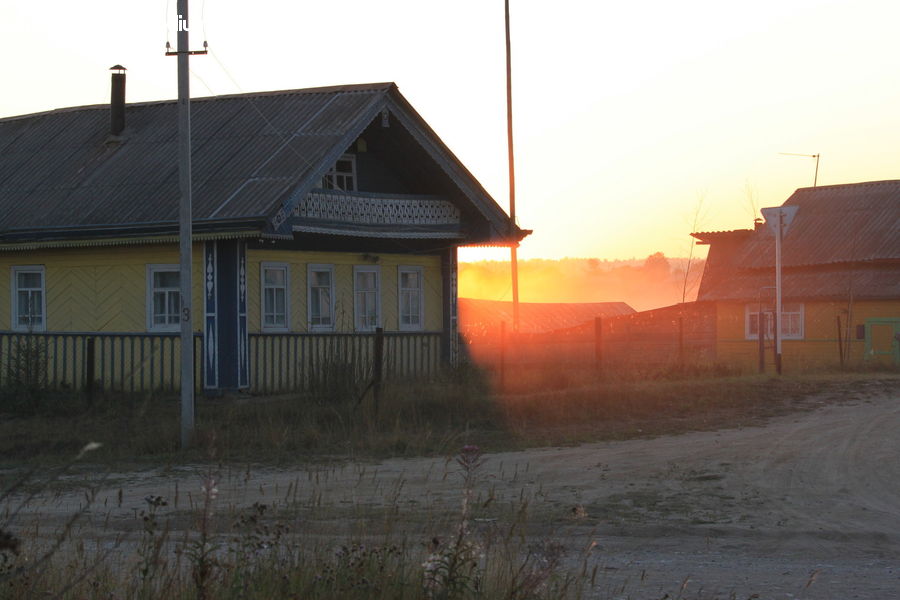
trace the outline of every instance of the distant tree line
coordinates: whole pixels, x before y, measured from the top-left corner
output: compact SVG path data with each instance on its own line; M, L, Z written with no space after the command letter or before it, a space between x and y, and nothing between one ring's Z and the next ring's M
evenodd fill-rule
M524 302L591 302L624 301L637 310L644 310L681 303L683 290L687 301L694 301L705 261L701 259L669 258L659 251L643 259L607 260L594 258L532 259L519 261L520 300ZM478 261L459 264L459 296L466 297L499 300L511 300L510 268L508 261Z

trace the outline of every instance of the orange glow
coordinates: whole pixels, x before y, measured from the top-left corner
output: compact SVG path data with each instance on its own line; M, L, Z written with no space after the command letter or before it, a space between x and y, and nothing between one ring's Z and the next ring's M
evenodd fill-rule
M642 260L610 261L595 259L569 259L555 260L535 259L519 261L520 302L625 302L637 311L681 303L683 291L687 302L695 299L703 264L703 259L692 259L686 285L685 278L686 259L669 259L658 253ZM495 300L511 300L511 282L509 261L480 261L476 262L461 262L459 266L459 297Z

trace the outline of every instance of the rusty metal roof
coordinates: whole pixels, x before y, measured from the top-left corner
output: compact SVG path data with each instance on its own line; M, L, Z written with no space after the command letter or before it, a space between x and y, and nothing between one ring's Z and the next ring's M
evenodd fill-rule
M783 239L784 290L786 295L797 298L846 298L851 289L855 297L900 298L900 181L879 181L799 189L783 204L797 206L798 210ZM691 234L712 245L698 300L755 299L761 287L774 285L775 240L766 226L753 230Z
M784 204L799 207L796 215L783 239L782 257L784 266L800 266L894 259L900 259L900 181L873 182L798 189ZM774 236L768 233L768 228L762 228L754 233L742 247L742 251L735 256L735 264L751 268L764 268L774 264Z
M833 266L824 268L789 270L783 272L783 293L786 300L797 299L846 300L851 297L855 299L900 299L900 265L884 265L872 263L852 266ZM701 300L733 300L754 301L759 298L766 299L774 297L775 277L773 269L741 270L721 279L703 291Z
M370 123L385 109L425 145L424 150L462 190L461 198L490 223L488 241L507 230L508 217L407 103L392 82L246 94L192 99L192 205L195 231L267 226L272 231L284 225L277 215L288 213ZM0 120L0 239L10 241L132 232L170 230L177 225L179 197L177 153L177 103L173 101L127 104L125 131L115 138L109 134L109 105L62 109Z

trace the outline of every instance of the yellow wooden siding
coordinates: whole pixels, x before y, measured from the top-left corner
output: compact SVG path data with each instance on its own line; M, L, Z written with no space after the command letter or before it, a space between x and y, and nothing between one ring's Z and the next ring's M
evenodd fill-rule
M833 301L804 302L804 338L800 340L783 340L782 347L783 365L786 370L829 367L840 364L836 316L841 318L841 336L845 342L845 364L859 364L864 361L865 340L856 338L857 326L864 325L867 319L884 318L900 318L900 300L860 300L853 303ZM719 302L717 306L717 359L721 362L739 367L745 371L755 371L758 366L758 342L745 338L745 303L733 303ZM773 351L767 347L766 354L767 368L772 369ZM850 315L849 344L846 339L848 316Z
M11 268L14 264L20 264L6 260L10 255L0 255L0 329L12 328L11 315L11 281L12 277Z
M178 264L177 245L146 245L108 248L87 248L53 249L24 252L10 252L0 255L0 270L5 270L6 276L0 278L0 291L6 292L0 298L0 328L11 328L10 303L11 267L19 265L43 265L45 269L45 282L48 330L55 331L141 332L147 331L147 264ZM196 331L202 324L202 244L193 244L193 297Z
M248 291L248 328L251 333L261 332L261 292L260 265L265 262L284 263L289 265L290 296L289 301L289 323L291 332L308 332L308 316L307 269L310 264L334 265L335 281L335 332L354 332L353 267L378 265L380 272L380 294L382 325L388 331L398 331L398 284L397 275L399 266L422 266L424 278L425 331L441 331L443 322L442 311L442 285L440 257L396 254L380 254L378 262L374 263L358 253L322 252L304 252L280 250L247 250Z

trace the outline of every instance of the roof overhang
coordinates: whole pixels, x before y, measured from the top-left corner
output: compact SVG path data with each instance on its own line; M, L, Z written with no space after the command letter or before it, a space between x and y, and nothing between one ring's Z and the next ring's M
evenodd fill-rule
M12 230L0 237L0 251L30 250L35 249L135 245L165 243L177 243L179 239L179 229L176 223L160 223L129 226L72 228L37 230ZM199 241L234 239L281 239L286 236L273 234L264 230L259 221L223 223L217 222L197 222L193 223L192 240Z
M689 235L697 239L697 245L708 245L714 242L726 240L736 240L744 238L755 232L751 229L739 229L732 230L705 232L693 232Z

